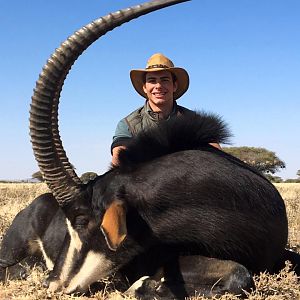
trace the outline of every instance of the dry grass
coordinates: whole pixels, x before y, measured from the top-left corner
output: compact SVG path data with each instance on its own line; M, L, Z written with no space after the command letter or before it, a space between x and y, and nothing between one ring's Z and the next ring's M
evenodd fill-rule
M300 253L300 183L277 183L279 184L274 184L284 199L286 204L287 212L289 223L289 246L294 249Z
M26 280L14 281L9 281L4 284L0 284L0 300L16 299L20 300L33 299L41 299L62 300L77 299L81 300L90 299L104 300L109 292L105 291L96 293L89 297L70 296L57 293L49 295L46 289L41 285L46 275L41 269L37 268L30 272L30 276ZM265 299L270 300L300 300L300 284L295 274L290 270L290 266L287 264L285 269L279 274L271 275L263 273L255 277L256 290L246 297L250 300L261 300ZM15 215L19 211L30 203L34 198L48 190L44 184L10 184L0 183L0 237L4 233ZM286 204L289 221L289 246L300 253L300 184L287 183L275 184L284 199ZM226 300L234 300L239 298L232 295L225 295L217 299ZM110 294L110 299L118 299L118 293ZM196 296L191 299L201 300L206 299L200 296Z
M0 183L0 237L6 229L10 224L14 217L18 212L29 204L33 199L42 194L48 191L48 189L46 185L42 183L28 184L30 183Z

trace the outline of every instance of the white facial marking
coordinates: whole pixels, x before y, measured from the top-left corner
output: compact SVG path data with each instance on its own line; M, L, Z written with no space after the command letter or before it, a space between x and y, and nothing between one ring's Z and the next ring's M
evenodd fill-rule
M80 269L76 275L72 278L68 286L65 291L68 295L69 294L76 291L80 292L84 292L88 289L89 285L99 280L104 278L110 274L112 270L113 263L104 255L93 251L89 251Z
M39 238L35 241L38 243L40 250L41 251L47 267L49 271L50 270L53 270L54 264L50 258L48 256L44 248L42 241Z
M78 234L74 229L71 224L71 223L67 218L66 221L67 226L71 239L71 243L74 248L79 252L81 250L82 246L82 242Z
M70 235L70 243L61 272L60 277L61 282L63 282L63 283L67 280L71 270L73 264L73 260L75 252L75 251L79 252L81 250L82 246L82 242L79 237L78 233L74 230L69 220L67 218L66 220L67 227Z

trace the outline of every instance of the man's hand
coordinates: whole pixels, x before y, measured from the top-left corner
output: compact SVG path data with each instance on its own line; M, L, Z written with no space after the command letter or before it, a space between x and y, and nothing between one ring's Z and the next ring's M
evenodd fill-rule
M119 164L119 158L118 160L119 153L121 149L126 149L126 147L124 146L116 146L118 147L114 147L112 150L112 162L113 166L118 166Z

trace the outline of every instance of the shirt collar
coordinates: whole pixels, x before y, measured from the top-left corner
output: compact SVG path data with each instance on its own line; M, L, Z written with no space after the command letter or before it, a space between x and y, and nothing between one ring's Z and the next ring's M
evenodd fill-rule
M162 119L159 119L159 113L153 111L150 106L149 103L149 101L146 101L145 105L147 114L151 117L150 118L156 121L160 121ZM177 110L177 104L174 100L173 104L173 108L167 119L163 119L165 120L169 120L172 116L176 114Z

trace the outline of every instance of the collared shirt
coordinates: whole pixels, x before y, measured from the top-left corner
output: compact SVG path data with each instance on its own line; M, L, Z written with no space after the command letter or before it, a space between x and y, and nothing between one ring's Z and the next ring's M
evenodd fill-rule
M191 111L184 107L180 106L175 102L174 103L172 111L167 119L159 119L159 113L154 112L149 105L148 101L146 101L145 105L139 108L118 122L113 139L111 147L111 152L114 147L121 146L126 146L131 138L135 135L139 133L139 132L157 124L158 123L163 121L167 121L179 115L187 113Z

